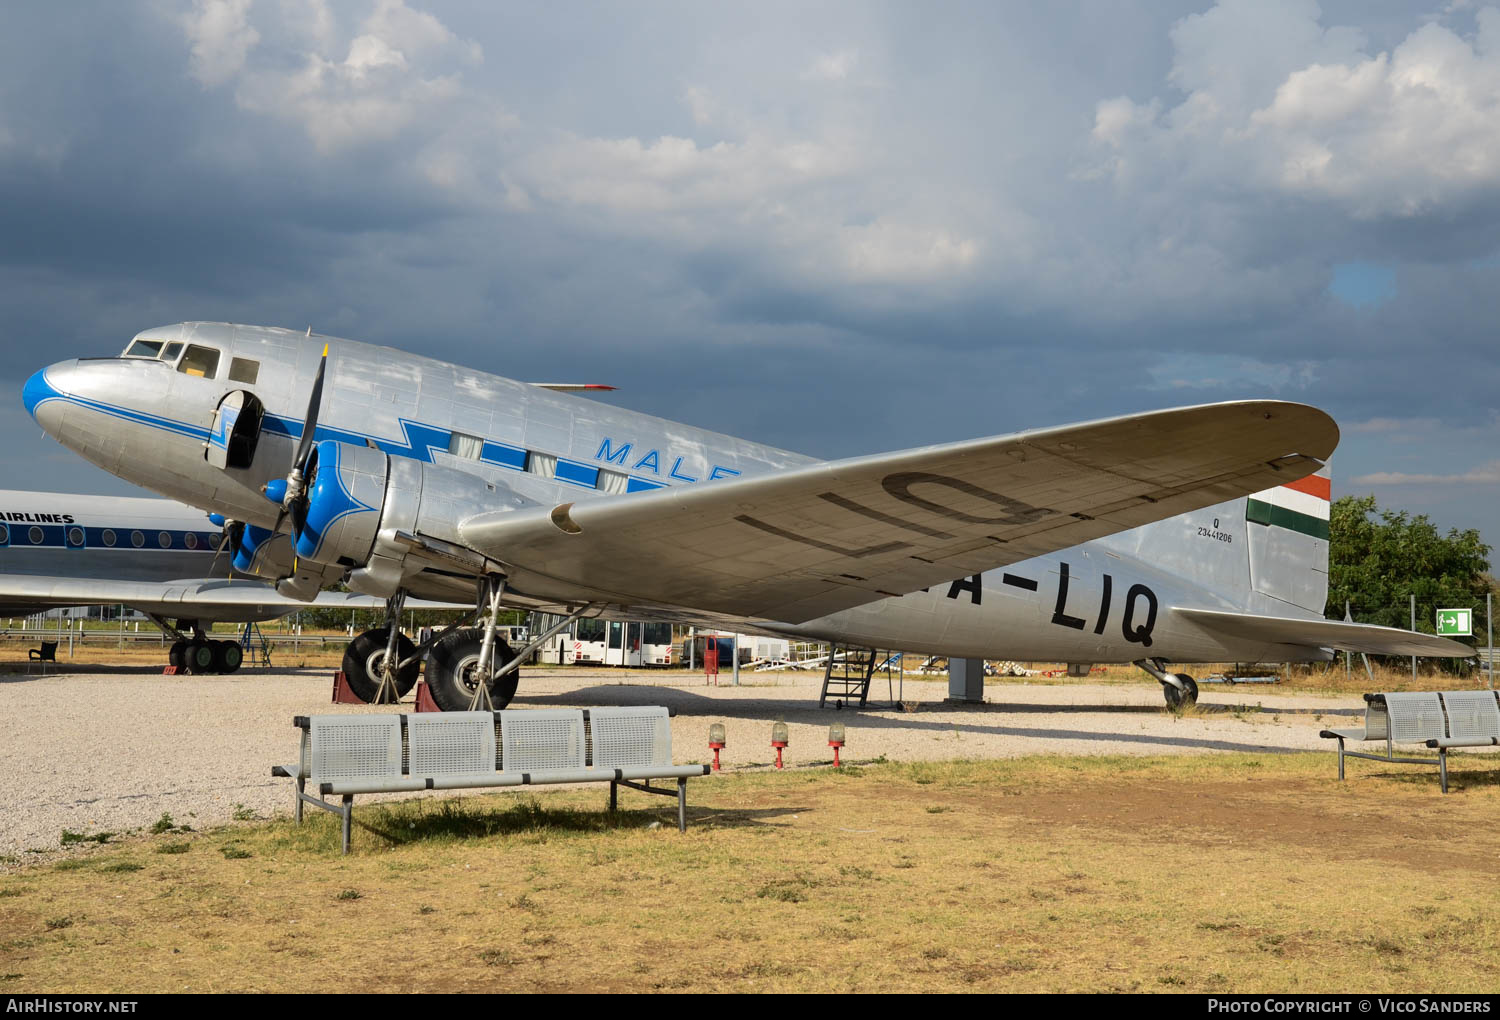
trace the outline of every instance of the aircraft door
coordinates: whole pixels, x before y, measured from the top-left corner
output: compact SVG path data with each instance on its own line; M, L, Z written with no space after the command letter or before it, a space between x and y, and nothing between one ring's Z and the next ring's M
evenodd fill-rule
M249 469L252 463L260 435L264 406L254 394L244 390L236 390L226 394L216 410L205 457L208 462L221 469Z

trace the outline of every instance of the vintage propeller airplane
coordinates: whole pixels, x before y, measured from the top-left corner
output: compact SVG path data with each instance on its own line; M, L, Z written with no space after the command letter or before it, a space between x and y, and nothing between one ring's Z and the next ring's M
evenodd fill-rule
M1469 656L1467 646L1407 631L1325 620L1329 489L1326 462L1339 440L1335 422L1316 407L1277 401L1240 401L1161 411L836 461L811 458L557 392L579 386L528 384L384 347L276 328L192 322L141 331L120 356L63 361L35 373L24 386L25 407L48 433L98 466L161 494L224 515L237 546L237 567L274 580L282 594L309 600L333 582L387 601L388 626L356 636L344 656L351 683L371 700L389 700L414 684L424 652L434 699L446 710L509 703L522 656L495 635L501 604L557 611L566 623L584 614L663 619L957 657L1083 662L1135 662L1161 682L1169 705L1195 699L1196 681L1175 667L1195 662L1327 660L1335 649L1402 655ZM398 630L406 597L472 603L473 613L420 648Z

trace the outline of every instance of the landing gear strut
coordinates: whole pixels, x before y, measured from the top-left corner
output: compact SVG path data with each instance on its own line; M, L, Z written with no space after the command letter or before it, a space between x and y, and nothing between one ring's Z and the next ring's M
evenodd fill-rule
M399 590L387 600L385 627L364 631L347 645L343 660L343 672L352 692L364 702L378 704L395 704L410 691L417 681L420 670L415 644L400 631L400 618L406 596L404 591Z
M516 657L509 645L497 635L498 619L505 590L505 579L499 575L482 580L478 599L481 609L488 610L484 627L458 629L440 638L432 645L428 683L435 703L444 711L467 711L496 710L504 708L514 696L519 680L518 670L504 668Z
M520 650L514 650L497 634L498 618L505 590L505 578L491 575L480 582L475 613L465 623L487 610L484 627L451 628L432 639L427 681L435 703L444 711L500 710L506 707L515 695L519 678L519 667L538 647L595 607L592 603L579 606Z
M1160 659L1137 660L1134 664L1150 674L1162 684L1164 697L1168 708L1174 711L1192 707L1196 703L1198 695L1198 687L1193 677L1185 673L1171 673L1166 671L1167 660Z

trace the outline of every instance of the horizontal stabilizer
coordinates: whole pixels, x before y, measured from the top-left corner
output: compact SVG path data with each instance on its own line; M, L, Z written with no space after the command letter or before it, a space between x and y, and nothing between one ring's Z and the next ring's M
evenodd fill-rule
M1433 657L1471 658L1475 653L1472 648L1449 639L1389 627L1331 620L1284 618L1241 613L1196 609L1174 608L1172 612L1207 629L1236 638L1282 644L1332 648L1338 650L1370 654Z

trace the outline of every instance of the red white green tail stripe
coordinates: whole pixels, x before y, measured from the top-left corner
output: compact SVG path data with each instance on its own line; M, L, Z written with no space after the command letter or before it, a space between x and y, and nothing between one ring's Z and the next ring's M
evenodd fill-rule
M1281 527L1325 541L1329 539L1331 485L1329 470L1325 465L1318 473L1288 484L1253 494L1247 499L1246 518L1249 523L1275 527Z

